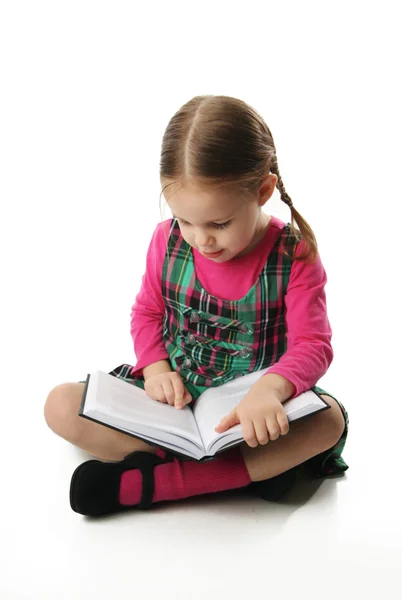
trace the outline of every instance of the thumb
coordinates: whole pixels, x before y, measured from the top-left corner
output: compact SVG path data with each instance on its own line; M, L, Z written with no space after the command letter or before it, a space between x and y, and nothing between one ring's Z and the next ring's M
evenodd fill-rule
M215 427L215 431L219 433L226 431L233 426L239 423L240 422L237 415L236 409L233 409L230 413L223 418L217 427Z
M192 398L192 397L188 390L183 385L183 389L176 393L175 401L174 403L176 408L180 409L182 408L191 402Z
M190 393L185 388L184 394L182 397L178 398L175 400L175 404L176 408L182 408L188 404L192 401L192 397Z

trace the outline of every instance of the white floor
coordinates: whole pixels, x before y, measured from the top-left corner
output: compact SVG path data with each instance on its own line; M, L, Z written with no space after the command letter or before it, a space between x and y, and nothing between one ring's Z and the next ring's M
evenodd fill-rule
M241 9L215 2L212 11L172 0L149 9L142 3L87 2L2 3L0 10L2 108L0 112L1 288L1 339L0 600L125 600L307 597L313 599L368 598L401 599L402 550L400 429L402 420L400 292L400 159L399 22L390 4L349 2L331 7L321 2L248 4ZM334 362L319 384L341 400L350 414L350 433L343 457L351 467L342 478L301 484L284 503L271 503L239 493L187 500L143 512L92 520L76 515L69 506L69 481L76 466L90 457L52 434L43 420L43 405L50 390L59 383L81 380L97 369L108 371L121 364L135 362L130 330L130 311L141 282L147 246L160 216L158 169L160 145L167 122L184 101L203 93L233 95L251 103L265 118L273 134L284 184L296 207L314 229L328 277L327 292L328 313L333 330ZM291 215L276 193L263 210L288 222Z

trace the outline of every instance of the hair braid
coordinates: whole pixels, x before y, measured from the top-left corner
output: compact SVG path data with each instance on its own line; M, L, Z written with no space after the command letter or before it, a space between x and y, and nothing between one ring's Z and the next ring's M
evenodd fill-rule
M293 203L290 197L286 191L284 185L282 178L280 174L278 166L278 161L275 153L271 159L271 165L270 169L272 173L273 173L278 177L277 186L280 192L281 200L287 204L292 211Z
M311 228L299 212L295 208L291 199L285 189L283 181L279 171L278 162L275 152L271 157L271 162L270 171L278 177L277 186L280 192L281 200L290 208L291 214L291 233L300 242L303 238L307 243L307 250L303 255L298 257L300 259L306 259L315 260L317 256L317 241ZM291 258L295 258L295 253L291 257L286 251L283 253ZM299 229L295 227L295 222L298 224Z

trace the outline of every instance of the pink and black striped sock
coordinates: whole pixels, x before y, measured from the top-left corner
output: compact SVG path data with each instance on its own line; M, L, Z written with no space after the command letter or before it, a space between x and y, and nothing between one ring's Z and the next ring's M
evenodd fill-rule
M154 476L155 486L153 498L153 502L176 500L193 496L244 487L250 484L251 480L239 448L235 448L222 454L213 460L205 462L181 461L176 458L172 461L154 467ZM139 469L125 471L121 477L119 499L121 505L130 506L136 505L140 502L142 493L142 475Z

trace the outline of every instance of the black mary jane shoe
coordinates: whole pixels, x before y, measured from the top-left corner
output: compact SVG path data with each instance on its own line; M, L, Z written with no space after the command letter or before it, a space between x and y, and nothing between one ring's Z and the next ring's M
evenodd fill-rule
M291 489L300 475L300 467L295 467L279 475L263 481L254 482L248 486L253 495L256 495L265 500L276 502L281 500Z
M108 463L97 460L90 460L77 467L72 476L70 487L70 504L73 511L86 516L98 516L135 509L145 510L151 507L154 490L154 477L153 470L157 466L167 461L154 454L137 450L125 457L122 461ZM134 506L124 506L119 503L120 480L123 472L138 468L142 474L142 495L140 503Z

